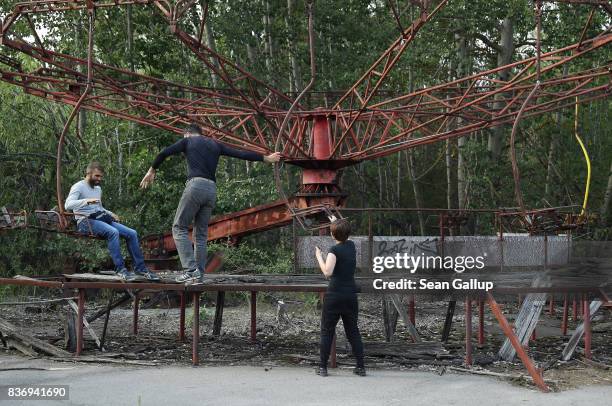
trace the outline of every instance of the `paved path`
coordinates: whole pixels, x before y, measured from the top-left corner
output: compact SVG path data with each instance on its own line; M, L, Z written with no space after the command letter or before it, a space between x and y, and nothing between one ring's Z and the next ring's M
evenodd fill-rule
M573 405L612 406L612 386L588 386L575 390L549 394L514 386L494 378L469 375L447 374L440 376L429 372L407 371L370 370L368 377L356 377L347 369L330 370L331 374L328 378L317 377L311 367L272 367L267 371L262 367L240 366L206 366L194 368L186 365L178 365L159 367L130 367L110 365L53 362L44 360L33 360L0 354L0 369L31 367L56 368L49 371L24 370L0 371L0 385L70 384L70 401L0 401L0 405L114 405L165 405L230 405L234 406L273 405L335 405L435 405L466 405L473 406L518 405L541 406Z

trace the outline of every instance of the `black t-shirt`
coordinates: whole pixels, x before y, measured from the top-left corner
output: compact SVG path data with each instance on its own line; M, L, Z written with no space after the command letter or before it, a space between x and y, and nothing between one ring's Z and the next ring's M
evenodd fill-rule
M354 277L356 268L356 248L352 240L347 240L337 244L328 251L336 256L336 263L332 274L330 278L330 282L328 288L328 292L349 293L356 293L357 289Z
M168 156L180 153L184 153L187 161L188 169L187 179L195 177L202 177L215 181L218 162L220 156L224 155L252 161L263 161L263 155L255 152L238 150L230 147L211 138L203 136L186 137L161 151L155 159L152 166L156 170Z

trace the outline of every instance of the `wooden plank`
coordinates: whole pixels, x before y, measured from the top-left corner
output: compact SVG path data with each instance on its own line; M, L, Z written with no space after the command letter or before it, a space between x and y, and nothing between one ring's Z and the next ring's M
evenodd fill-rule
M485 370L467 369L453 366L449 366L448 369L452 371L467 373L478 375L495 376L495 377L506 378L513 380L518 380L523 379L533 381L533 378L527 375L520 375L501 373ZM558 384L560 381L555 380L546 379L546 382L551 383Z
M39 281L38 279L37 279L22 275L15 275L13 278L13 279L20 280Z
M89 273L81 273L77 274L66 274L62 275L67 279L72 280L84 280L105 281L114 281L121 282L124 280L120 276L114 275L99 274Z
M63 282L59 281L54 281L37 279L23 276L17 275L13 278L0 278L0 285L32 286L36 286L54 288L63 288Z
M531 336L537 325L541 313L546 301L547 293L536 293L534 294L528 294L523 302L514 324L514 331L522 346L526 346ZM499 352L500 359L511 362L517 354L509 338L506 338ZM545 275L541 275L533 281L532 286L537 287L545 287L551 283Z
M570 360L576 349L578 344L582 338L584 334L584 322L582 322L576 329L566 345L563 350L561 359L564 361ZM590 310L590 319L592 320L595 314L600 308L603 302L600 300L593 300L590 304L589 308Z
M69 357L72 355L68 352L57 348L50 344L31 336L19 332L18 328L4 319L0 318L0 328L5 340L9 338L13 339L44 353L58 357Z
M129 293L125 293L125 294L112 303L109 308L104 308L100 310L92 315L86 318L87 322L91 323L100 317L104 315L109 311L123 304L128 302L131 298L130 294Z
M368 357L377 356L383 356L400 357L414 359L423 359L456 358L456 355L451 355L449 351L445 349L441 342L427 342L423 341L416 343L409 343L401 341L392 342L364 341L364 352Z
M393 294L389 296L390 298L404 324L408 330L409 333L414 340L414 341L418 343L422 341L415 327L410 320L405 306L403 306L399 294Z
M54 361L76 362L91 363L105 363L125 365L151 366L156 366L161 365L157 362L146 361L124 360L119 360L110 358L98 357L93 357L86 356L75 358L75 357L53 358Z
M381 304L382 306L383 322L385 338L386 342L390 342L393 340L393 336L396 330L397 322L399 315L388 295L383 295Z
M32 347L12 338L6 338L4 341L7 348L16 350L27 356L34 357L39 356L36 352Z
M108 274L86 273L79 273L77 274L62 274L66 279L74 281L87 281L110 282L118 282L125 283L126 281L121 277L115 274ZM161 277L161 281L157 282L153 282L146 279L144 276L136 275L136 279L135 279L129 283L140 282L152 283L175 284L179 284L174 279Z
M542 310L546 302L547 294L543 293L538 293L534 294L528 294L525 298L514 324L514 331L522 346L526 346L527 345L532 334L536 327ZM509 339L506 338L499 352L500 358L506 361L511 361L515 358L516 353Z
M83 323L93 339L94 339L99 349L100 348L101 348L100 340L95 332L91 327L86 318L84 316L83 321ZM70 306L75 312L76 313L78 313L78 308L76 304L73 300L67 300L67 301Z

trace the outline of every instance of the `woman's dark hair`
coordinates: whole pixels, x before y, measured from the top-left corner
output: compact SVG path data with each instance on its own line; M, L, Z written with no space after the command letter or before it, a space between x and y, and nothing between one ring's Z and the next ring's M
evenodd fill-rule
M332 236L338 241L343 242L347 240L349 236L351 231L351 227L349 221L346 219L339 219L332 222L330 228Z
M192 122L187 126L186 131L188 133L193 133L197 134L202 135L202 131L200 126L196 123L194 122Z

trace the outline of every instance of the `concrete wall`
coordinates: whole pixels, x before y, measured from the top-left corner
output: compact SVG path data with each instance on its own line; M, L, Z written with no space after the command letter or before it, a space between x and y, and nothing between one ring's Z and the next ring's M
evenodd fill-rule
M461 256L484 257L485 267L490 268L501 267L502 263L504 267L525 267L544 266L546 257L547 265L563 265L568 263L570 255L571 240L566 236L550 236L546 239L541 236L515 235L504 235L504 239L500 240L495 236L464 236L446 237L443 244L439 237L397 236L374 236L373 242L372 256L393 256L406 253L410 256ZM309 236L298 237L296 257L298 268L317 268L316 259L314 254L317 244L326 254L334 242L330 236ZM367 236L353 236L349 239L354 241L357 251L357 268L362 272L370 270L368 259L368 250L369 242Z

